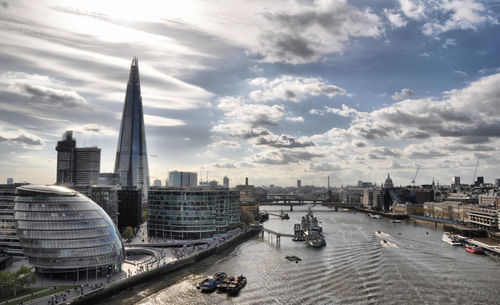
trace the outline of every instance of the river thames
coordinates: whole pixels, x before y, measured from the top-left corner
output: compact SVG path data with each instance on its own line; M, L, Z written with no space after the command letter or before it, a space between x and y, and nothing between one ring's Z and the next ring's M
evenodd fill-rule
M368 218L364 213L333 212L326 207L313 207L314 215L318 218L326 236L327 246L320 249L307 248L303 242L294 242L289 238L282 237L279 248L266 234L264 238L254 238L224 253L210 257L195 265L178 272L163 277L106 300L108 304L214 304L500 304L500 264L486 256L468 254L463 247L453 247L441 241L442 231L431 226L406 222L395 224L386 219L377 220ZM202 294L194 286L203 279L219 271L234 275L244 274L249 282L236 298L220 293ZM271 215L269 221L264 223L264 227L283 233L293 233L293 225L300 222L300 218L306 214L306 205L289 212L290 219L285 221ZM288 255L296 255L303 259L298 264L284 259ZM261 206L261 210L279 210L279 207Z

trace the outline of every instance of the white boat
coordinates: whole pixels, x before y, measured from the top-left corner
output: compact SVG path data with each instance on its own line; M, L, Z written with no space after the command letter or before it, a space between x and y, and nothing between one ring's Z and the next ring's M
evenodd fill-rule
M458 238L450 233L448 232L444 232L442 237L442 241L443 241L451 245L456 246L460 246L462 245Z
M391 223L402 223L402 221L397 219L395 219L391 221L393 222Z
M380 215L377 214L370 216L374 219L382 219L382 217Z

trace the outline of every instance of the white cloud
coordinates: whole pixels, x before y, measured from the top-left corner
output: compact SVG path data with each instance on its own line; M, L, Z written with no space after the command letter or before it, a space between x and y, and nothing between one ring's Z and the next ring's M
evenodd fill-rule
M253 100L259 102L264 102L276 100L299 102L305 99L309 96L315 96L324 95L331 98L340 95L345 95L347 94L346 90L335 85L329 84L320 78L314 77L305 78L288 75L285 75L270 81L268 78L257 78L250 81L251 85L262 88L261 89L250 92L249 97Z
M404 19L404 17L399 13L395 12L395 10L384 9L384 12L391 25L392 28L398 28L406 26L408 23L408 21Z
M451 38L446 39L443 43L442 46L442 47L446 49L449 47L454 46L456 46L456 40Z
M480 26L486 23L497 23L496 19L488 14L489 13L482 3L477 2L473 0L441 0L433 3L432 7L441 18L437 18L426 23L423 27L423 34L431 36L437 36L445 32L453 30L475 30Z
M464 71L455 70L457 71L453 71L453 74L463 77L467 77L468 75L469 74Z
M413 90L406 88L405 88L400 91L401 92L396 92L392 95L392 99L397 100L399 100L409 98L415 95L415 93Z
M19 131L15 132L11 131L0 131L0 143L13 144L22 146L26 148L39 148L45 146L45 141L41 138L36 135L29 133L25 131Z
M329 107L330 106L325 106L324 109L320 110L316 109L311 109L309 112L314 115L320 115L322 116L328 113L336 114L345 117L355 117L362 114L362 113L353 108L350 107L343 104L341 109Z
M419 0L399 0L399 3L401 7L401 10L408 18L416 20L420 20L424 18L425 16L425 9L426 11L425 1Z
M299 117L288 117L285 119L293 122L304 122L304 118L301 116L297 116Z
M144 115L144 117L145 125L152 126L180 126L185 125L185 122L181 120L152 115Z

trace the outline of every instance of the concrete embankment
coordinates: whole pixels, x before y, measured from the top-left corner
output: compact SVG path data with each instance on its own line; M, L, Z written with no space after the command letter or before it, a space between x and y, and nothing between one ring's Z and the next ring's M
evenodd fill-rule
M353 209L360 212L367 213L375 214L391 219L400 219L398 220L408 219L408 215L404 214L395 214L377 211L362 208L358 207L353 207Z
M115 282L100 290L90 293L75 300L70 304L77 304L75 305L86 304L92 304L100 302L104 299L115 295L124 290L127 290L137 285L159 278L159 277L169 273L191 265L205 258L223 251L229 248L245 241L256 235L256 231L249 230L241 233L220 245L198 252L187 257L176 260L165 265Z

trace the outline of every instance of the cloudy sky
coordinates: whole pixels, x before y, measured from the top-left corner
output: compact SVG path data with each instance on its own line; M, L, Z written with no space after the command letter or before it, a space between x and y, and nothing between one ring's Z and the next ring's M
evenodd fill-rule
M449 184L453 175L461 176L465 183L471 182L476 163L479 158L478 174L490 182L500 174L500 2L488 0L269 1L26 1L0 0L0 178L3 183L7 177L38 183L54 183L56 174L56 144L65 130L73 130L78 146L98 146L102 149L101 173L113 170L121 114L131 59L138 56L144 107L151 178L165 180L170 169L195 171L218 181L226 174L233 185L241 183L246 175L256 185L293 185L301 178L303 184L325 185L329 175L333 185L354 184L359 180L381 183L389 171L396 185L409 184L417 166L421 167L416 184L430 183L434 177L441 184Z

